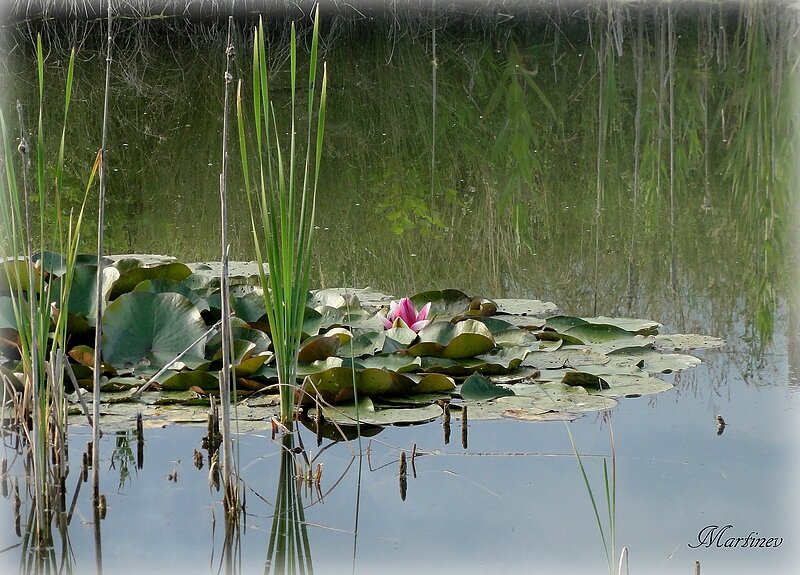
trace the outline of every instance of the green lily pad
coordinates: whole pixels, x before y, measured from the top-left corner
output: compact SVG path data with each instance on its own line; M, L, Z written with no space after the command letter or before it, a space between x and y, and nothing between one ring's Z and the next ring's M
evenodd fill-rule
M119 401L125 398L125 400L133 400L132 394L118 395L113 395L109 396L106 392L117 392L137 389L146 383L147 379L129 376L116 376L109 379L101 378L101 393L102 391L101 401L109 401L110 398ZM86 389L92 390L91 383Z
M327 288L321 291L326 292L325 298L329 297L327 294L333 293L345 296L355 296L362 305L377 308L387 305L394 298L390 295L368 287L362 288L336 287L338 288Z
M538 382L561 382L564 376L569 370L568 368L548 369L547 368L539 370L539 375L534 379Z
M232 300L231 307L236 316L248 322L254 323L260 321L266 317L266 306L263 295L263 292L260 286L244 285L238 285L232 287L230 291Z
M188 348L188 352L181 360L186 366L195 367L203 362L205 339L203 335L207 329L199 311L186 297L176 293L129 292L118 298L108 306L103 323L103 359L118 369L128 366L146 365L152 368L162 368Z
M413 382L402 374L381 369L372 368L368 368L361 371L357 372L357 386L359 393L373 397L379 397L385 395L397 395L410 393L413 389Z
M259 282L259 263L251 261L228 261L228 275L231 286L244 285L257 285ZM221 270L221 261L209 261L207 262L196 262L186 264L195 276L201 276L206 278L203 283L211 283L215 288L219 288L220 284ZM265 275L269 275L268 266L265 262L263 269Z
M177 262L164 263L150 267L129 267L129 260L123 260L122 262L118 262L116 266L120 271L120 275L114 284L111 293L111 299L115 299L123 294L131 292L142 281L154 279L168 279L179 282L188 277L192 272L185 264Z
M219 390L219 380L215 373L199 371L189 371L173 372L169 371L158 378L162 391L187 391L192 387L196 387L206 391L215 391Z
M645 373L643 376L633 375L613 375L603 376L603 380L609 385L609 389L605 389L594 393L608 397L636 397L661 393L674 388L673 384L667 382L658 378L648 376Z
M474 372L478 372L485 375L497 375L506 374L518 368L530 350L522 346L512 347L495 349L488 353L471 358L454 360L442 357L421 357L421 370L427 372L435 372L453 376L468 376Z
M322 321L322 315L311 307L306 306L304 313L304 318L302 330L304 337L310 337L318 334L320 330Z
M513 396L499 398L495 401L480 402L468 404L468 416L470 421L483 420L514 419L525 421L570 421L580 418L583 414L579 412L557 412L541 408L523 398L519 400ZM514 400L509 402L506 400Z
M408 346L410 344L417 338L417 333L412 330L401 321L399 325L391 328L385 331L384 334L385 340L391 340L402 347ZM384 351L396 351L393 349L387 349L385 341L384 346Z
M585 389L597 390L608 389L609 386L603 379L596 375L584 372L569 370L565 374L561 381L564 384L571 386L579 386Z
M571 413L575 414L613 409L618 403L611 398L590 393L583 387L566 385L561 383L547 383L543 384L518 384L511 386L517 397L504 397L497 400L500 405L520 407L534 407L542 410L560 413Z
M526 381L530 382L536 380L540 375L540 370L530 367L519 367L504 374L496 375L492 375L488 378L495 384L503 384L507 385L519 382Z
M323 372L330 369L344 366L343 365L343 360L339 357L330 357L316 361L305 364L298 364L297 369L297 377L304 378L305 376Z
M455 315L452 319L453 322L457 322L467 318L481 319L482 321L488 319L493 315L497 313L497 304L491 299L483 297L474 297L470 299L467 310L459 314Z
M237 317L231 317L231 332L233 340L245 340L253 343L252 355L259 354L269 350L271 343L270 339L262 330L251 328L249 324ZM218 329L210 335L206 345L206 356L213 356L221 349L221 331Z
M307 305L319 310L320 307L328 307L337 309L352 310L360 309L361 305L358 298L355 293L347 292L335 289L323 289L321 290L312 291L308 300Z
M422 292L415 295L410 298L416 309L420 309L429 302L431 303L428 319L448 320L468 310L472 299L464 293L458 290L452 289L446 289L444 290L434 290Z
M382 426L391 425L425 423L436 419L442 415L442 408L435 404L411 408L401 408L377 405L369 398L365 397L361 399L357 405L350 404L346 405L323 406L322 410L326 420L343 425L352 425L357 422L368 425L378 425ZM311 409L312 415L315 410Z
M407 377L411 379L415 384L413 390L415 394L428 394L440 392L449 392L456 389L455 383L451 378L442 374L434 373L429 374L407 374Z
M554 303L531 299L495 299L494 301L497 305L497 313L521 316L544 317L550 316L557 312L558 308Z
M522 365L534 367L541 369L559 369L565 367L570 367L577 368L587 365L601 365L609 362L609 358L607 355L595 352L588 348L582 346L576 347L562 348L556 351L549 352L544 352L536 351L529 354L525 359Z
M16 290L20 287L26 292L29 284L29 273L32 266L29 266L27 258L20 257L15 259L10 259L0 262L0 290L5 291L11 289ZM41 272L40 268L33 267L34 279L34 285L35 287L38 283Z
M625 366L634 364L650 374L669 373L695 367L701 363L700 359L690 355L673 353L661 353L653 349L633 347L635 348L620 348L609 353L609 357L613 363Z
M232 346L230 351L231 357L231 364L236 367L242 362L252 357L256 344L250 341L238 339L232 342ZM223 368L222 361L223 352L221 347L212 355L212 360L207 367L202 371L208 371L215 372Z
M661 325L659 322L644 319L630 318L621 318L600 316L592 318L585 318L588 323L614 325L620 328L638 335L657 335Z
M471 365L473 361L477 361L487 365L487 366L500 367L504 370L511 370L515 369L521 365L530 352L528 348L524 346L514 346L512 347L505 347L493 350L488 353L479 355L472 360L465 360L463 364Z
M351 356L356 357L371 355L377 353L385 347L386 336L382 325L379 330L363 332L352 339L350 344L340 349L338 355L347 357Z
M489 352L496 346L490 331L482 322L472 319L468 319L455 324L448 322L435 322L422 329L419 333L419 343L408 348L407 353L417 356L439 356L449 359L458 359L471 358Z
M366 367L376 368L390 370L400 373L413 372L421 369L422 363L421 358L412 356L405 354L398 354L378 354L360 359L359 363Z
M152 267L177 262L176 258L172 256L155 254L114 254L106 257L110 262L122 272L139 267Z
M341 345L340 340L336 335L328 336L321 335L319 336L314 336L305 340L301 345L298 355L298 363L309 363L335 356Z
M584 323L565 330L564 335L579 339L583 344L590 345L595 352L609 352L616 348L653 346L654 337L648 336L636 335L616 326L608 324L600 324Z
M72 283L70 288L67 311L85 320L90 327L96 325L97 311L96 306L97 302L96 293L97 265L81 265L74 268ZM102 285L104 310L107 306L112 289L119 277L119 272L115 267L103 267L103 278ZM58 303L61 296L61 279L51 280L50 300Z
M555 348L556 349L562 345L584 345L584 341L574 336L569 335L550 329L546 329L535 333L541 342L551 342L550 347L551 349Z
M271 352L263 352L256 354L252 352L246 356L241 358L234 366L237 379L248 378L252 376L266 363L270 362L274 356ZM235 346L236 341L242 341L237 339L234 343ZM258 385L258 389L263 386Z
M541 330L545 325L545 320L537 317L531 316L502 315L496 317L500 318L507 323L515 327L529 331Z
M500 331L492 331L496 345L504 347L517 346L526 346L532 348L538 347L539 340L536 334L524 329L513 327Z
M193 290L183 283L168 279L151 279L143 281L136 285L133 291L145 291L153 293L178 293L184 296L192 302L198 309L201 313L209 309L209 304ZM106 269L117 271L114 267Z
M514 392L507 388L496 385L487 378L476 372L467 378L461 386L460 390L460 394L463 399L469 401L482 401L508 395L514 395Z
M545 325L555 331L564 333L569 329L578 325L582 325L588 323L585 319L569 316L558 315L547 318Z
M18 331L17 321L14 312L14 307L12 298L9 296L0 296L0 329L10 329Z
M68 356L78 363L80 365L94 369L94 349L86 345L81 344L74 347L68 352ZM103 373L111 373L116 375L116 370L109 363L101 362L101 369Z

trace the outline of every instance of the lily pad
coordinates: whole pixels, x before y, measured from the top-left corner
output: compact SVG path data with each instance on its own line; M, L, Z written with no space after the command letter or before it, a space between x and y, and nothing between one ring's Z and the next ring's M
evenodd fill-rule
M0 329L11 329L16 331L18 326L14 312L14 307L12 298L9 296L0 296Z
M68 312L86 319L88 325L93 327L96 323L97 313L96 283L98 266L94 265L81 265L75 267L69 294L68 307ZM119 276L119 272L115 267L103 267L103 278L102 285L104 310L107 306L113 287ZM61 288L61 280L51 281L51 291L50 295L51 301L58 302L60 298Z
M591 345L593 350L599 352L607 352L618 348L640 346L638 347L651 346L655 339L651 336L636 335L616 326L608 324L600 324L584 323L566 330L563 334L579 339L583 344Z
M447 289L443 290L435 290L422 292L415 295L410 298L416 309L420 309L429 302L432 303L428 317L435 320L448 320L468 310L472 299L466 294L458 290L452 289Z
M120 276L114 284L111 293L111 298L114 299L126 293L133 291L136 286L142 281L154 279L168 279L179 282L188 277L192 272L185 264L177 262L164 263L150 267L127 267L129 264L129 260L122 260L116 267L120 270ZM120 263L124 264L120 268Z
M339 357L329 357L322 360L314 361L307 364L298 364L297 371L298 377L304 378L305 376L323 372L329 369L343 366L343 360Z
M353 295L360 301L362 305L377 308L387 304L394 298L390 295L368 287L364 288L359 288L340 287L336 288L327 288L323 291L330 293L337 293L341 295Z
M465 380L460 389L460 394L464 400L471 401L483 401L503 396L514 395L513 391L505 387L498 386L485 377L476 372Z
M200 371L191 371L171 372L167 371L163 376L159 378L159 382L163 391L186 391L193 387L201 389L205 391L219 391L219 381L217 376L212 373Z
M271 344L271 340L263 331L252 328L244 321L236 317L231 317L231 333L234 341L239 340L249 341L255 344L252 353L257 354L267 351ZM214 356L220 349L222 344L221 339L221 331L218 329L210 335L206 345L206 352L207 356Z
M585 318L587 322L597 324L605 324L614 325L620 328L638 335L657 335L659 330L663 326L658 322L644 319L630 318L623 318L599 316L592 318Z
M497 304L491 299L483 297L474 297L470 299L467 310L459 314L455 315L452 319L453 322L457 322L467 318L483 319L490 319L491 316L497 313Z
M612 362L621 365L636 365L650 374L669 373L695 367L701 363L700 359L690 355L673 353L662 353L652 348L623 348L610 352L609 356Z
M209 309L209 304L193 290L183 283L168 279L151 279L140 282L134 289L134 291L145 291L153 293L178 293L184 296L192 302L198 309L201 313ZM106 269L117 271L114 267Z
M0 263L0 290L6 291L10 288L15 290L20 287L27 291L29 283L29 273L32 266L29 266L27 258L17 257L19 258L8 258ZM39 278L41 271L39 267L33 267L34 279L34 287L38 284Z
M434 373L425 375L413 374L409 374L406 376L416 383L413 389L415 396L418 394L428 394L454 391L456 387L454 381L449 377L442 374Z
M305 340L301 345L298 355L298 363L309 363L335 356L341 344L339 339L336 335L326 336L322 335L320 336L314 336Z
M263 295L263 292L260 286L244 285L231 286L231 307L236 316L248 322L254 323L260 321L266 317L266 306Z
M400 346L403 347L407 346L417 339L417 333L400 321L400 325L394 326L384 332L385 340L391 340ZM387 349L385 342L384 344L384 351L395 351L395 349Z
M582 413L609 410L614 408L618 403L611 398L589 393L584 387L570 386L559 383L547 383L543 384L518 384L511 387L517 397L504 397L497 400L498 404L506 406L523 407L534 407L542 410L563 413Z
M490 331L482 322L472 319L468 319L455 324L448 322L435 322L422 329L419 333L419 343L409 347L407 354L418 356L439 356L449 359L458 359L471 358L489 352L496 346Z
M86 345L77 345L68 352L68 356L83 366L85 366L94 369L94 349ZM111 373L116 375L116 370L109 363L101 362L101 369L103 373Z
M588 323L586 319L569 316L558 315L548 318L545 325L555 331L560 332L565 332L569 329L576 326Z
M176 293L131 292L123 295L109 305L104 318L103 335L103 359L118 369L145 363L152 368L162 368L188 348L188 352L180 361L190 367L195 367L203 362L206 326L197 309L186 297Z
M379 330L363 332L355 337L348 346L340 349L339 356L350 356L357 357L375 354L384 348L386 336L382 325Z
M538 347L539 340L537 336L528 330L513 327L499 331L492 331L496 345L504 347L515 346L526 346L534 348Z
M596 375L584 372L571 370L566 372L561 381L563 383L570 386L580 386L588 390L597 390L608 389L609 385L600 377Z
M316 309L320 307L328 307L336 309L353 309L351 310L361 309L361 305L358 298L355 293L332 289L321 289L323 290L312 291L306 304Z
M546 317L551 316L559 310L555 303L532 299L495 299L494 301L497 305L497 313L504 314L539 317Z
M608 397L626 397L630 398L661 393L673 388L673 384L654 377L645 376L629 375L615 375L603 376L603 380L608 383L609 388L595 393Z
M600 365L608 363L609 359L607 355L595 352L590 349L581 347L570 347L551 352L532 352L525 359L522 365L534 367L541 369L559 369L565 367L572 367L577 368L584 365Z
M411 408L401 408L376 405L370 398L362 398L357 405L322 406L322 410L326 420L345 425L351 425L357 422L369 425L378 425L382 426L391 425L425 423L436 419L442 415L442 408L435 404ZM315 410L311 409L312 415Z
M256 285L259 281L259 263L252 261L229 261L228 266L229 281L232 286L241 285ZM207 262L196 262L186 264L194 275L206 277L206 283L211 282L214 286L218 288L221 275L221 261L209 261ZM264 274L269 275L268 266L265 262L263 265Z
M358 360L365 367L370 367L391 370L400 373L412 372L421 369L422 363L421 358L412 356L405 354L378 354Z

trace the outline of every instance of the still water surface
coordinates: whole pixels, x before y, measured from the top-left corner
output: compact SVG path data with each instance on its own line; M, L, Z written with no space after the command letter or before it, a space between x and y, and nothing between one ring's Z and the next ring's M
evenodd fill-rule
M399 295L452 286L477 295L553 299L566 314L646 317L661 321L665 332L702 333L726 339L724 349L702 353L702 366L673 376L676 388L652 398L625 399L609 416L591 415L569 425L605 518L602 457L611 455L609 428L616 438L616 546L627 548L632 573L693 573L698 560L704 573L790 573L799 562L797 518L798 320L794 282L796 224L791 156L795 51L785 49L798 21L795 12L752 9L730 14L713 4L672 14L654 7L608 19L591 11L500 19L497 12L472 20L449 13L330 26L326 56L332 80L323 182L320 191L314 284L371 286ZM492 572L597 573L607 569L601 538L564 423L470 422L467 449L458 436L444 445L441 423L389 429L362 443L370 458L353 459L357 443L335 445L322 453L324 499L304 495L311 559L317 573ZM115 252L166 253L187 261L217 258L222 36L214 27L161 26L135 27L119 37L114 86L108 241ZM123 477L112 433L102 443L102 479L109 509L100 526L104 573L216 573L224 563L221 495L209 489L207 469L191 465L205 430L193 426L145 430L144 466ZM278 479L279 449L266 432L239 437L248 511L234 563L242 573L261 572L265 565ZM102 64L92 45L100 36L96 29L79 53L70 169L78 183L96 148ZM88 486L82 487L68 534L77 572L94 572L96 548ZM3 74L11 96L31 96L33 83L29 38L22 32ZM773 549L693 548L705 526L731 526L725 537L781 537L782 545ZM233 258L252 258L244 201L232 205ZM414 446L419 452L402 501L397 476L399 452ZM69 443L76 469L90 432L76 425ZM63 52L48 56L47 76L56 88L63 71ZM4 571L15 571L21 551L17 546L0 555ZM10 497L0 499L4 525L14 524ZM20 543L13 529L3 528L0 549ZM279 57L274 72L277 91L286 76ZM246 54L247 29L243 26L239 53ZM313 456L314 437L306 432L305 444ZM729 423L717 436L717 414ZM77 475L68 479L68 497L78 483ZM246 57L236 61L246 78Z

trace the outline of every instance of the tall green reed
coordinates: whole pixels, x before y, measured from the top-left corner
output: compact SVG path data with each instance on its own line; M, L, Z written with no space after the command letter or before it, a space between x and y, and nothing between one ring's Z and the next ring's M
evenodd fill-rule
M611 468L609 473L608 460L603 457L603 486L606 503L606 521L605 526L598 506L598 502L593 489L586 470L568 424L565 423L570 442L580 470L591 504L603 545L606 558L609 575L622 571L622 563L627 555L627 549L623 547L618 563L616 559L617 536L616 521L616 453L613 430L609 422L609 428L611 451ZM609 529L607 537L606 525Z
M275 107L269 92L268 59L263 21L259 21L255 34L253 54L253 115L251 121L256 140L256 183L258 212L254 209L251 197L251 178L240 83L237 98L237 113L243 173L257 260L260 266L260 278L277 362L282 422L290 426L293 418L298 354L302 332L309 280L316 200L326 112L327 73L324 69L317 111L317 126L313 129L314 105L316 100L317 62L319 39L319 7L315 12L307 85L307 124L305 158L301 158L296 144L297 92L297 37L294 22L291 29L290 50L290 80L291 106L289 127L288 158L283 150ZM269 265L268 275L264 271L264 261ZM302 169L302 176L297 174L296 169Z
M0 185L2 228L0 246L5 285L0 285L9 301L15 321L20 359L17 369L23 376L17 387L8 377L4 377L4 388L15 397L15 421L28 442L32 464L34 516L25 546L36 552L47 547L52 538L52 520L56 511L63 508L62 492L67 470L67 413L64 389L64 371L70 294L85 204L97 172L98 160L90 172L82 204L77 214L63 215L61 202L66 148L66 129L73 86L75 51L71 52L67 71L62 129L54 169L48 169L45 161L44 108L44 59L41 35L36 45L39 107L35 146L35 170L33 183L29 171L31 147L27 139L22 103L17 104L21 135L17 149L20 153L21 182L17 172L10 132L4 114L0 109L0 127L3 148L2 161L4 176ZM34 203L38 203L38 230L33 221ZM58 254L44 251L50 244L58 249ZM47 219L46 209L50 205L56 214ZM35 184L35 196L30 188Z
M233 77L231 72L234 56L234 48L232 40L233 18L228 20L228 31L226 47L226 61L223 115L222 169L219 177L221 234L221 302L222 315L220 328L222 344L222 368L219 373L219 384L222 419L222 469L225 488L224 503L230 519L234 518L241 505L238 488L238 467L234 459L231 430L231 392L235 402L236 388L235 370L231 362L232 337L229 274L228 207L228 191L227 187L228 165L229 97ZM232 528L226 521L226 528Z

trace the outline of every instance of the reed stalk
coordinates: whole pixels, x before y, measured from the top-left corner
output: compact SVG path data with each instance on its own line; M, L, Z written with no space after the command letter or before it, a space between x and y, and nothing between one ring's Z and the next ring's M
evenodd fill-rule
M107 152L112 56L113 37L111 0L107 1L107 30L106 65L101 143L97 224L97 253L96 302L97 316L95 328L93 374L92 459L92 496L95 524L95 545L97 571L102 573L102 558L100 533L101 505L105 499L100 495L100 440L101 436L100 419L100 400L102 364L103 277L103 267L105 220L105 209L107 186L108 157Z
M231 361L232 338L229 275L228 208L227 179L228 161L228 125L230 88L233 80L232 71L234 55L234 47L232 41L233 17L228 19L228 30L226 48L226 68L224 76L224 92L222 154L222 168L219 179L221 214L221 313L222 368L219 373L219 383L222 420L222 468L224 487L224 499L227 518L233 518L240 507L238 488L238 474L233 455L233 440L231 432L231 395L232 387L235 395L235 373Z
M316 200L325 121L327 82L327 70L323 71L322 85L319 96L316 131L313 126L319 39L319 6L315 13L308 74L306 154L303 161L299 156L296 143L297 69L297 45L295 24L291 28L290 51L290 74L291 116L289 124L288 159L284 154L274 104L270 97L267 54L263 21L259 21L255 34L253 57L253 110L252 125L256 140L257 213L253 206L244 113L240 87L237 98L237 109L242 165L257 261L277 364L282 423L291 427L293 416L298 354L301 338L309 281ZM265 260L269 267L268 276L264 271ZM302 168L302 178L295 172Z
M608 535L599 511L598 504L581 457L568 424L565 423L571 445L579 467L591 504L603 545L606 558L609 575L613 575L616 571L620 570L623 559L628 554L626 549L620 556L619 564L615 566L616 548L616 453L613 431L609 422L609 427L611 451L611 469L609 473L607 458L603 458L603 479L606 504Z
M31 520L24 537L22 562L23 568L51 564L56 558L52 552L54 519L65 509L64 493L67 470L67 413L64 386L65 347L70 294L84 209L97 170L97 162L91 172L80 211L66 220L61 210L66 134L74 76L75 51L71 51L66 78L61 135L54 169L48 170L45 163L44 98L44 61L42 39L38 35L36 45L39 108L37 129L33 149L28 140L23 104L17 102L17 111L20 124L20 140L16 147L21 159L21 185L18 177L10 133L4 114L0 109L0 129L3 149L0 160L4 177L0 179L0 211L2 219L2 236L0 240L4 289L10 301L17 332L20 361L15 371L21 372L21 385L15 418L20 433L27 440L32 482ZM51 225L45 226L45 205L54 205L56 212ZM59 248L59 254L43 252L48 241ZM34 225L34 202L38 202L38 231ZM31 154L35 163L34 176L30 174ZM10 381L4 376L4 387L10 390ZM58 521L56 526L62 533L63 522ZM36 186L35 199L31 189Z

